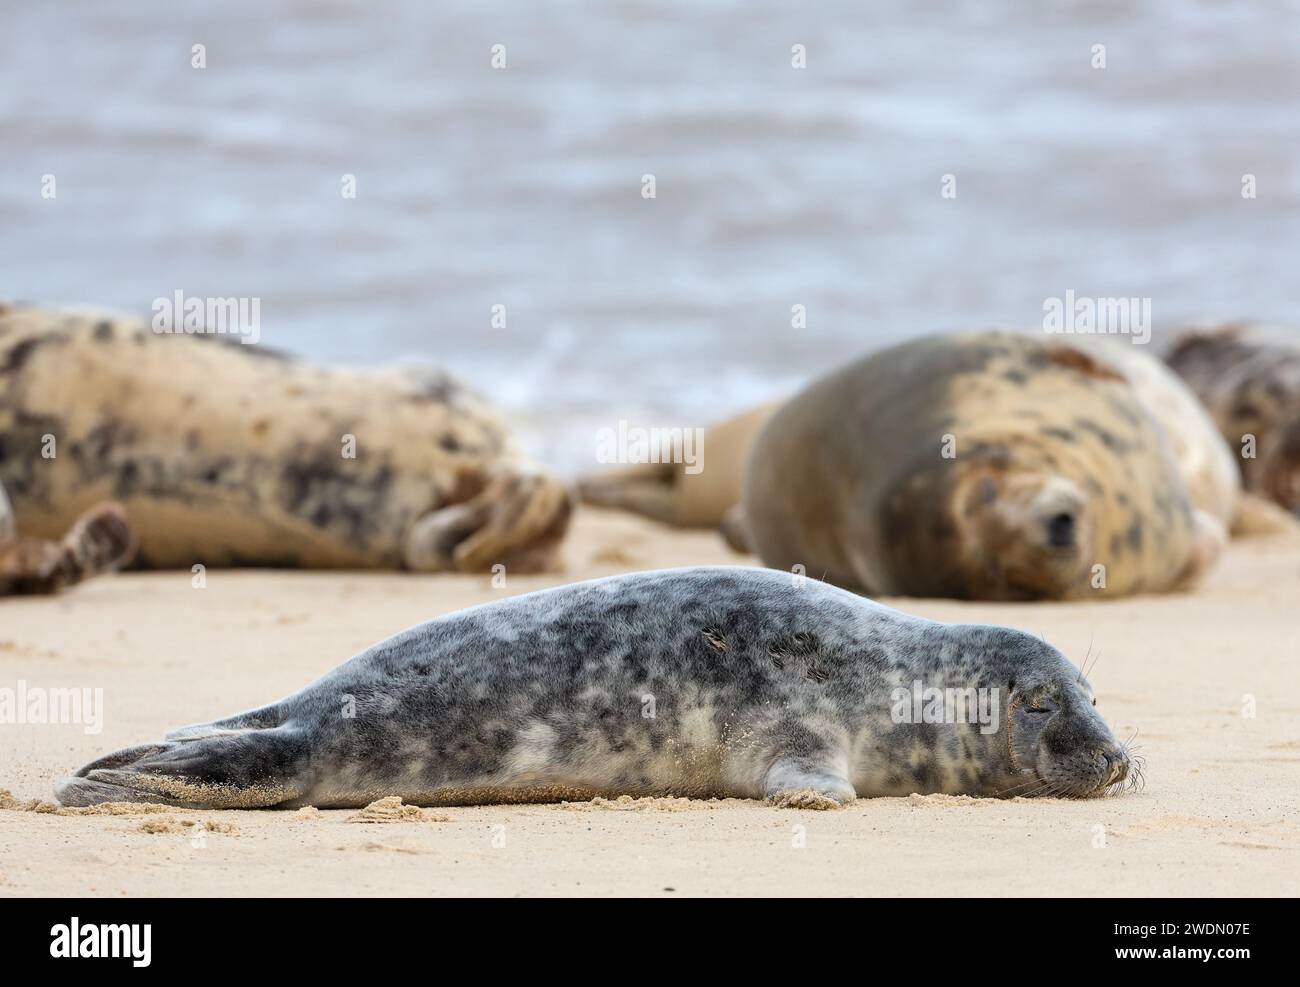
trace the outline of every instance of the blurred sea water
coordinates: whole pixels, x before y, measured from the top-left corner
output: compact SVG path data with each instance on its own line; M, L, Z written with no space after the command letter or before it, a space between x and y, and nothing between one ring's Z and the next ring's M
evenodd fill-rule
M148 314L153 298L172 295L260 297L263 342L336 362L418 359L450 367L507 408L539 456L568 471L593 467L593 432L622 418L641 424L693 426L774 396L858 352L940 327L1040 323L1045 299L1065 294L1151 298L1156 329L1187 319L1248 316L1300 323L1296 244L1300 226L1300 6L1290 2L859 3L695 2L573 3L280 0L0 3L0 297L99 304ZM191 68L192 45L205 45L207 68ZM956 175L957 198L940 196L943 175ZM807 68L791 67L792 45L806 46ZM807 327L791 328L792 305L806 306ZM57 198L40 197L44 174L56 176ZM1242 175L1255 175L1257 199L1242 198ZM356 199L339 194L344 174L356 175ZM491 68L491 47L505 45L506 68ZM655 175L656 198L641 197L642 175ZM1106 68L1092 67L1095 44L1106 45ZM506 306L506 328L490 324L496 304Z

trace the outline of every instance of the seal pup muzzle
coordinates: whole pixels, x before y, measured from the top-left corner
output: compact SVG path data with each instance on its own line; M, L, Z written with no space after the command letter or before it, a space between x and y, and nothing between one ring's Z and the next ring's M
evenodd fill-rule
M739 567L702 567L635 573L535 592L439 617L380 642L285 700L243 714L178 730L162 741L118 751L87 765L56 788L62 804L82 806L109 801L143 801L212 808L356 807L393 794L417 806L550 801L618 795L765 798L784 806L827 808L861 797L921 793L1090 796L1113 790L1131 776L1129 755L1097 713L1088 680L1061 653L1037 637L999 626L945 624L903 614L832 586L770 570Z

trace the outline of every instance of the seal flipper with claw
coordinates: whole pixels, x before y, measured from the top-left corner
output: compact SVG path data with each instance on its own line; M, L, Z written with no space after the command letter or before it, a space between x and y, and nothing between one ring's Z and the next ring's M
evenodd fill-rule
M819 759L802 756L786 756L778 759L767 774L765 796L768 802L781 808L828 809L838 808L857 799L857 793L847 778L831 765L822 763Z
M857 799L857 793L848 776L849 770L847 752L808 726L791 722L778 729L772 743L776 753L764 779L764 797L770 804L785 808L824 809L838 808ZM795 635L790 643L777 651L786 659L780 667L790 669L790 654L812 647L810 635Z
M115 571L128 563L135 553L136 543L123 507L113 502L101 503L83 513L60 541L17 537L4 490L0 485L0 595L52 593L97 575Z
M550 571L556 568L556 553L567 527L572 508L572 495L561 481L543 472L518 466L495 470L480 493L468 500L431 512L417 521L406 535L403 560L407 568L416 571L488 572L497 563L521 573Z

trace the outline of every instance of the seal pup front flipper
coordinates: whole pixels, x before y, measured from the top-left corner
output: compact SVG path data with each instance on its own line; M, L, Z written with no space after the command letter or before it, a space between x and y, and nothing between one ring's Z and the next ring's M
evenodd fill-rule
M776 760L767 774L764 796L769 803L781 808L826 809L838 808L857 799L857 793L843 772L830 763L814 757L795 755L784 755Z

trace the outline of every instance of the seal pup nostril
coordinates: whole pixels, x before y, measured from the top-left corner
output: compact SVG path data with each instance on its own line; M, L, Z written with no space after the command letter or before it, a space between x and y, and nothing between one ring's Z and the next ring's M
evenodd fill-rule
M1064 548L1073 546L1075 541L1075 520L1072 514L1065 512L1054 514L1047 522L1048 540L1053 547Z
M1103 750L1102 755L1105 760L1107 768L1107 785L1117 783L1124 780L1128 773L1129 767L1129 758L1120 750Z

